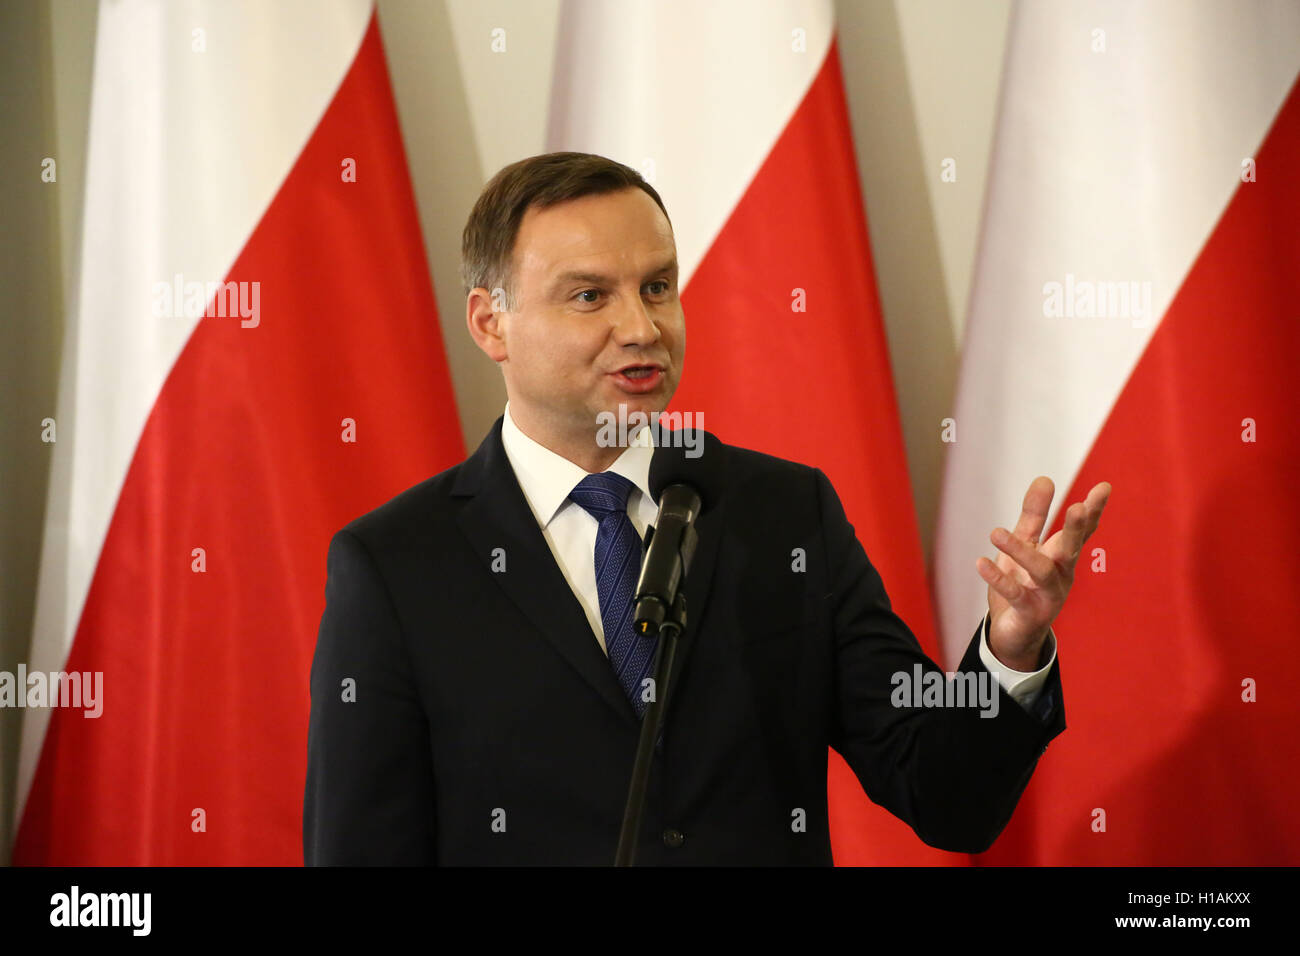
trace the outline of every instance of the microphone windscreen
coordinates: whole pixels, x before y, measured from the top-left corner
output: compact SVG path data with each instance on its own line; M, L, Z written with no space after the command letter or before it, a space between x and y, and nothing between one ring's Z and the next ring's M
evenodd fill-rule
M658 504L663 489L673 484L681 483L694 488L701 498L702 509L709 509L720 494L725 478L724 446L714 435L702 429L685 429L675 430L661 429L656 436L657 444L652 460L649 475L649 484L652 497Z

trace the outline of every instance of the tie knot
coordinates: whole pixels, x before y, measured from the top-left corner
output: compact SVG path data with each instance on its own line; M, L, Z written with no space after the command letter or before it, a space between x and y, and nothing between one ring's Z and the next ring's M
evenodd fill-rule
M568 497L599 521L607 515L619 512L626 512L627 502L634 484L623 476L609 472L603 472L588 475L577 484Z

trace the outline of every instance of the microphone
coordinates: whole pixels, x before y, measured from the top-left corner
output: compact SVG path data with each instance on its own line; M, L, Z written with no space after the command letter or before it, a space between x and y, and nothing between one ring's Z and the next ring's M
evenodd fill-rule
M649 491L660 507L634 597L634 627L639 633L657 638L653 685L655 691L644 713L614 865L627 867L634 863L654 751L661 741L677 642L686 624L685 595L681 587L698 542L694 524L704 508L713 507L724 485L725 470L721 442L702 429L660 430L649 473Z
M666 442L655 449L649 475L650 493L660 506L634 596L634 628L642 635L656 635L666 623L680 630L684 623L684 602L681 592L681 584L693 557L697 541L694 525L704 508L713 504L722 485L724 466L721 460L721 444L713 435L700 429L686 429L678 431L659 431L660 440Z

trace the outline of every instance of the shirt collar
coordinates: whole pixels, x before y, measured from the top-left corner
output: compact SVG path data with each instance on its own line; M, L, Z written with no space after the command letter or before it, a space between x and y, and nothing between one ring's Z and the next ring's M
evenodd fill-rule
M503 415L502 440L506 454L526 499L539 525L545 529L566 501L571 490L588 474L584 469L547 448L522 432L514 422L507 402ZM607 471L623 476L632 482L636 490L650 500L649 471L654 449L652 429L645 428L638 436L610 466ZM635 503L629 500L629 511Z

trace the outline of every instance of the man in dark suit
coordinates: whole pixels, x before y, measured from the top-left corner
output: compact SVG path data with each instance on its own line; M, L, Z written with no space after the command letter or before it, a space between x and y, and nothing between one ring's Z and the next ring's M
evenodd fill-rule
M313 668L303 849L307 864L609 864L614 857L654 648L631 630L629 607L644 535L656 513L649 489L649 429L624 448L601 440L604 416L653 415L665 409L681 374L685 335L671 225L658 194L631 169L599 157L564 152L522 161L502 170L486 187L466 226L463 254L469 331L504 374L509 400L504 414L472 457L351 523L331 542L326 603ZM1067 511L1065 529L1039 544L1053 491L1050 479L1035 479L1016 529L991 536L1003 555L977 564L991 598L954 681L943 681L889 601L827 478L817 469L726 445L712 450L722 482L698 522L699 547L685 583L691 613L676 660L647 797L639 864L831 864L826 789L827 747L842 753L871 798L904 820L930 845L972 853L986 849L1002 831L1048 742L1064 729L1063 700L1050 625L1064 601L1083 542L1096 527L1110 487L1102 483Z

